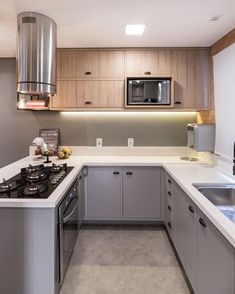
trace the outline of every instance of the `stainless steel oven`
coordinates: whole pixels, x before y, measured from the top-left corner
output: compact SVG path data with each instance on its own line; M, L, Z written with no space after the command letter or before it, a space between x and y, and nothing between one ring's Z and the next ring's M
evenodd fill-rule
M168 107L172 105L172 80L171 76L166 78L127 78L127 95L126 106L133 107L138 107L148 106L146 107L168 106Z
M75 244L77 239L79 227L79 201L78 184L78 180L76 180L68 192L59 206L58 211L58 272L58 281L60 285L62 284L65 274L69 264L70 259L72 255Z

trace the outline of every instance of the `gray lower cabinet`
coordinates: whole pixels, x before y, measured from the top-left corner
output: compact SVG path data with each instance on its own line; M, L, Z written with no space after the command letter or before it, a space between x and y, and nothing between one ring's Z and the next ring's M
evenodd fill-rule
M171 202L170 206L171 224L171 237L181 261L193 289L196 290L196 266L195 268L196 260L196 211L196 207L189 198L179 187L173 186L171 190Z
M85 220L105 220L109 221L116 220L134 221L157 220L162 220L161 174L161 167L100 167L96 167L88 167L88 171L85 183L86 188L85 199Z
M165 179L165 199L165 216L167 218L165 223L173 243L194 291L197 294L235 294L235 252L234 248L200 210L183 190L166 174ZM166 225L169 223L171 224L170 228Z
M234 294L235 292L234 281L235 277L234 260L234 249L231 245L222 235L208 219L199 211L197 218L197 269L198 281L197 294Z
M57 249L57 211L53 208L8 208L0 207L0 230L1 234L0 247L0 294L58 294L58 286L56 264L58 254Z
M122 217L122 167L88 167L87 194L87 219L114 219Z
M156 167L128 167L123 169L123 214L124 218L131 219L160 219L161 217L161 169Z
M78 205L79 212L78 217L79 225L78 223L79 227L80 227L82 223L83 217L83 193L84 195L83 190L84 190L83 179L83 172L82 170L78 176L78 188L79 202L79 207Z
M172 235L171 224L171 211L172 197L171 186L170 188L171 179L166 172L164 172L163 183L163 187L162 189L164 197L163 202L164 200L164 220L165 226L168 232L172 239L171 233Z

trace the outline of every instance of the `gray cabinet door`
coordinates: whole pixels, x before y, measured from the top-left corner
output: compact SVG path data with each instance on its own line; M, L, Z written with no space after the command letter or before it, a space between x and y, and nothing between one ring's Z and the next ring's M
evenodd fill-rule
M173 242L177 251L179 257L183 265L185 271L188 277L192 287L196 292L196 228L196 207L186 194L177 186L175 184L172 188L172 195L171 214L172 236Z
M197 262L198 276L198 283L197 294L235 294L234 281L235 272L234 269L234 249L231 245L214 226L202 213L199 213L197 220L197 224L198 232L197 236L198 240Z
M170 212L172 201L171 183L171 179L167 173L166 171L164 174L164 178L162 184L163 188L162 189L164 197L163 202L164 200L164 222L167 230L171 238L172 238L171 221L171 210Z
M79 226L80 228L83 218L83 172L82 170L79 174L78 179L78 187L79 203L79 208L78 206L79 212L78 216L79 220Z
M87 219L113 219L122 217L122 167L89 167L88 170L87 205Z
M161 169L157 167L129 167L123 168L123 208L124 218L137 219L161 219Z

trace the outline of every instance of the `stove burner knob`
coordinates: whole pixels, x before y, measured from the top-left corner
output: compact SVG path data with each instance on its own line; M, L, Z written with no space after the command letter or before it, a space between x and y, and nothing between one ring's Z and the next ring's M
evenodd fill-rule
M51 184L55 185L56 183L57 185L57 180L53 180L55 179L51 180Z

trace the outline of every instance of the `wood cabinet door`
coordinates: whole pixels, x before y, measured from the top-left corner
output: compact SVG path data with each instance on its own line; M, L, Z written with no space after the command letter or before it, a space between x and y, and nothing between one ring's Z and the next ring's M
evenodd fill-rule
M115 50L109 51L108 49L107 51L103 50L105 51L100 51L100 77L103 78L124 78L124 51L119 51Z
M125 76L128 77L142 77L144 76L149 77L153 76L158 76L159 72L159 54L157 50L139 50L133 51L135 50L131 51L126 51L125 54Z
M124 107L124 81L100 81L100 97L97 108L98 107L109 108L120 108Z
M122 167L88 167L88 173L87 208L86 207L87 215L87 219L106 219L110 220L122 217Z
M76 82L74 81L69 81L65 80L67 81L57 81L57 95L53 97L52 98L52 108L76 108L77 106L77 101L76 86Z
M187 51L187 91L186 98L184 102L184 108L192 108L201 109L209 107L209 60L208 51L201 50L199 51Z
M171 51L169 50L159 50L158 53L158 68L155 69L156 73L158 76L159 77L170 77L172 76L171 71Z
M57 78L72 78L76 77L76 51L74 50L66 50L61 49L57 50Z
M95 51L90 50L92 51L87 50L81 51L78 50L77 52L76 59L77 65L76 76L79 78L98 78L100 75L100 55L99 51L93 50Z
M172 50L171 53L171 73L173 77L174 83L174 103L176 108L182 108L187 107L187 52L183 50Z
M98 107L97 105L99 104L100 96L100 82L98 81L77 81L77 106L79 108L93 108Z
M124 218L129 219L161 219L162 215L161 190L161 172L160 168L154 167L129 167L123 168L123 210Z
M197 274L198 278L197 283L197 294L235 294L234 278L235 274L234 263L234 248L222 235L208 219L205 215L200 212L199 211L197 221L197 238L198 242L197 251Z

